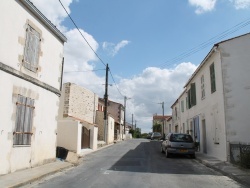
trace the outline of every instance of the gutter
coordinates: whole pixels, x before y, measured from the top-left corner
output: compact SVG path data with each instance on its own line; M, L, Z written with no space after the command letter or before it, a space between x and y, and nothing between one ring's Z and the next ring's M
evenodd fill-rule
M184 88L188 87L187 86L199 71L203 66L209 57L211 57L214 52L218 50L217 49L219 45L219 43L217 43L217 45L216 43L207 55L203 60L202 62L195 71L189 79L187 83L185 84Z
M19 0L19 2L20 2L24 5L37 17L58 37L61 41L66 42L67 42L67 38L56 28L56 26L51 23L51 21L46 18L29 0Z

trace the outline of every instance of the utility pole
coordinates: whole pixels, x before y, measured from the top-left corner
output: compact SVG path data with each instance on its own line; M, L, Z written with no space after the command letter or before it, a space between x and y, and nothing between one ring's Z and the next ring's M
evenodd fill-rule
M106 68L106 76L105 87L104 102L104 141L107 142L107 120L108 122L107 117L108 99L108 74L109 68L107 63Z
M133 122L133 113L132 116L132 129L134 129Z
M126 119L126 102L128 99L132 99L130 98L126 98L128 97L124 96L124 135L125 135ZM122 138L124 139L125 137Z
M165 121L164 114L164 102L160 103L157 103L162 105L162 112L163 110L162 115L163 113L162 122L163 120L162 125L162 136L165 137L164 128Z
M165 125L164 124L165 124L164 111L164 102L162 102L162 107L163 113L163 135L162 135L165 139L165 134L164 129L165 131Z

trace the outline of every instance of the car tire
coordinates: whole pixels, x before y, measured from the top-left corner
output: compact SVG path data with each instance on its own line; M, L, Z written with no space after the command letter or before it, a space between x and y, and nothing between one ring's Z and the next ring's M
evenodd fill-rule
M164 151L161 145L161 153L164 153Z
M191 159L195 159L196 158L195 154L192 154L190 155Z
M165 152L166 156L166 158L170 158L171 156L171 155L168 151L167 153L167 149Z

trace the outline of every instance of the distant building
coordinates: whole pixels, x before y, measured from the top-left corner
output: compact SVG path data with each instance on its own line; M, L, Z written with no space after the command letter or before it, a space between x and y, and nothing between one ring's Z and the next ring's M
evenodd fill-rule
M153 117L153 124L152 126L156 124L160 124L162 125L161 130L161 134L167 134L168 127L167 124L168 119L172 117L169 115L160 115L154 114ZM163 128L164 126L164 130Z
M81 86L71 83L65 83L63 86L62 95L60 99L59 113L58 120L58 125L57 146L63 147L69 150L74 152L79 155L81 155L81 150L87 148L93 149L93 150L97 149L97 138L98 126L95 124L96 120L96 111L98 107L98 95L89 90L84 88Z

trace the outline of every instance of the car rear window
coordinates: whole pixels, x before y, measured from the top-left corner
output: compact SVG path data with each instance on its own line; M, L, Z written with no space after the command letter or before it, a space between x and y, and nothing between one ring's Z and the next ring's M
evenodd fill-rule
M190 135L180 134L172 134L170 137L170 141L175 142L193 142L193 140L191 136Z
M154 132L154 136L161 136L161 134L156 132L155 134Z

